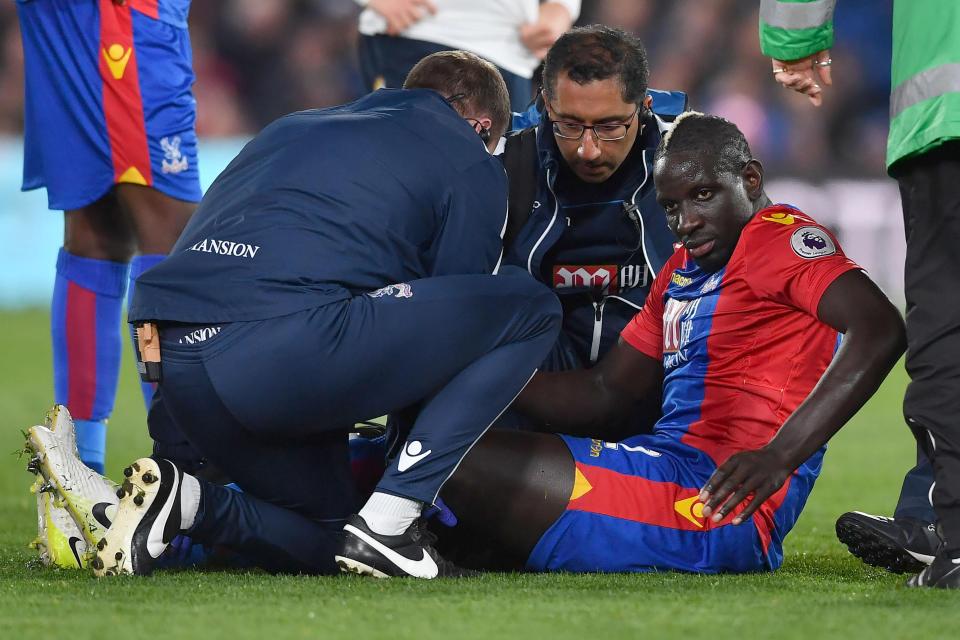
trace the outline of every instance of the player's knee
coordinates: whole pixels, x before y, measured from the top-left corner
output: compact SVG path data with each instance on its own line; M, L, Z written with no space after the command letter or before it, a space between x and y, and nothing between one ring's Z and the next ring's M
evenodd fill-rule
M119 262L128 262L136 251L135 236L132 227L119 211L110 207L110 203L103 202L80 209L67 212L65 216L64 235L64 247L70 254L82 257Z
M106 245L102 242L89 243L72 241L65 238L63 246L67 253L77 257L98 260L121 263L126 263L130 261L135 253L135 245L125 246L120 246Z
M141 253L154 254L165 254L169 252L182 232L196 208L196 204L176 199L153 188L129 184L117 185L117 198L136 226L136 243Z

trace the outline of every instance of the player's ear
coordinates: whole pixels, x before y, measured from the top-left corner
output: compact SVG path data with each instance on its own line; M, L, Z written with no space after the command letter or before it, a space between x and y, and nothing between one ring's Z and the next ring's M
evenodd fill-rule
M763 168L761 163L755 159L751 159L744 167L741 172L741 176L744 182L744 186L748 195L751 200L756 200L763 196Z

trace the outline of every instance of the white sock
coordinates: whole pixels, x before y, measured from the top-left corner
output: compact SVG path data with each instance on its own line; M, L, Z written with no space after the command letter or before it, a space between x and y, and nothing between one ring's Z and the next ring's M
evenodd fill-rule
M181 531L186 530L193 526L200 505L201 493L201 488L197 478L188 474L183 474L180 496L181 516Z
M359 513L372 531L380 535L396 536L401 534L421 515L423 503L418 501L380 492L374 492Z

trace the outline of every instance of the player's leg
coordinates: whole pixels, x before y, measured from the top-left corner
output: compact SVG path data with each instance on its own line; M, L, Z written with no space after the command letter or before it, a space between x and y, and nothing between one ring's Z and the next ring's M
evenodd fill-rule
M437 527L444 554L448 550L455 561L472 567L497 568L522 568L534 547L543 535L563 514L574 486L574 462L569 449L557 435L519 431L490 430L469 452L441 492L444 502L458 518L458 524L452 528Z
M59 403L64 388L87 399L77 407L72 405L81 442L88 442L85 433L92 433L87 460L102 469L102 457L103 421L85 419L89 405L112 405L115 353L120 353L115 331L104 318L113 317L114 298L122 298L126 276L132 236L129 218L125 223L112 196L100 203L116 184L149 185L181 200L199 200L193 125L192 75L187 29L177 29L127 5L106 0L50 0L17 4L23 42L26 76L24 189L46 186L51 208L66 210L66 244L58 262L58 283L55 293L53 327ZM96 306L96 326L75 322L71 309L86 309L88 318ZM85 376L96 381L82 388L95 388L96 400L90 400L91 391L77 391ZM96 370L82 375L74 362L95 363ZM137 272L145 267L141 258L134 266ZM169 238L160 238L160 244L169 245Z
M185 201L174 198L156 189L140 185L122 184L116 187L117 199L129 217L136 235L137 249L141 255L163 257L167 255L173 247L197 206L195 202Z
M643 435L618 443L562 436L558 438L572 455L572 462L554 453L547 454L572 477L549 494L552 510L563 488L569 488L560 513L545 530L539 518L534 525L543 534L536 540L525 562L533 570L588 572L638 572L660 570L678 570L704 573L753 571L777 568L782 560L781 542L799 515L813 482L812 468L819 467L819 454L779 492L747 523L735 527L727 520L716 525L702 516L698 499L699 489L715 467L705 454L667 438ZM529 538L518 538L515 530L524 526L524 503L533 508L542 500L537 494L523 494L523 504L512 504L511 492L503 485L493 485L502 492L495 499L483 494L484 476L503 477L492 469L498 463L492 455L488 461L465 461L464 468L471 477L452 480L448 487L462 492L450 494L448 503L461 522L480 528L481 536L516 553L530 545ZM512 514L510 522L488 523L470 516L475 501L485 510L497 507L489 502L498 498L506 512ZM503 433L501 446L509 446L510 439L522 434ZM518 477L508 482L528 481ZM466 482L470 492L461 491ZM482 452L483 441L475 449ZM527 466L535 472L537 464Z
M51 311L51 331L53 339L55 403L66 405L75 419L78 449L83 462L99 472L103 472L106 444L106 421L113 409L120 367L122 307L127 284L128 262L134 250L134 233L111 194L91 205L65 212L64 247L59 252Z
M126 285L127 263L133 250L133 234L110 193L117 176L111 157L111 136L105 124L106 109L100 72L101 38L100 4L94 0L79 1L51 0L47 2L16 3L24 50L25 78L25 128L24 189L46 187L50 209L65 210L65 244L58 257L52 316L56 402L67 404L77 420L78 437L84 461L101 470L103 463L104 421L112 407L118 367L120 306Z
M910 518L920 522L929 523L935 522L936 517L931 504L930 496L934 481L931 463L918 447L917 456L917 464L905 474L899 498L894 513L895 519Z

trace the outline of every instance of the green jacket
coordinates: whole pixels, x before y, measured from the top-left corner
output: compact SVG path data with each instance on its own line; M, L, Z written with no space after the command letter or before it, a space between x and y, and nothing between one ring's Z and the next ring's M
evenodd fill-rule
M891 67L890 127L887 150L887 169L899 160L928 151L950 139L960 138L960 0L894 0L893 31L893 57ZM795 60L831 47L834 39L832 16L836 0L761 0L760 27L761 50L767 56L782 60Z

